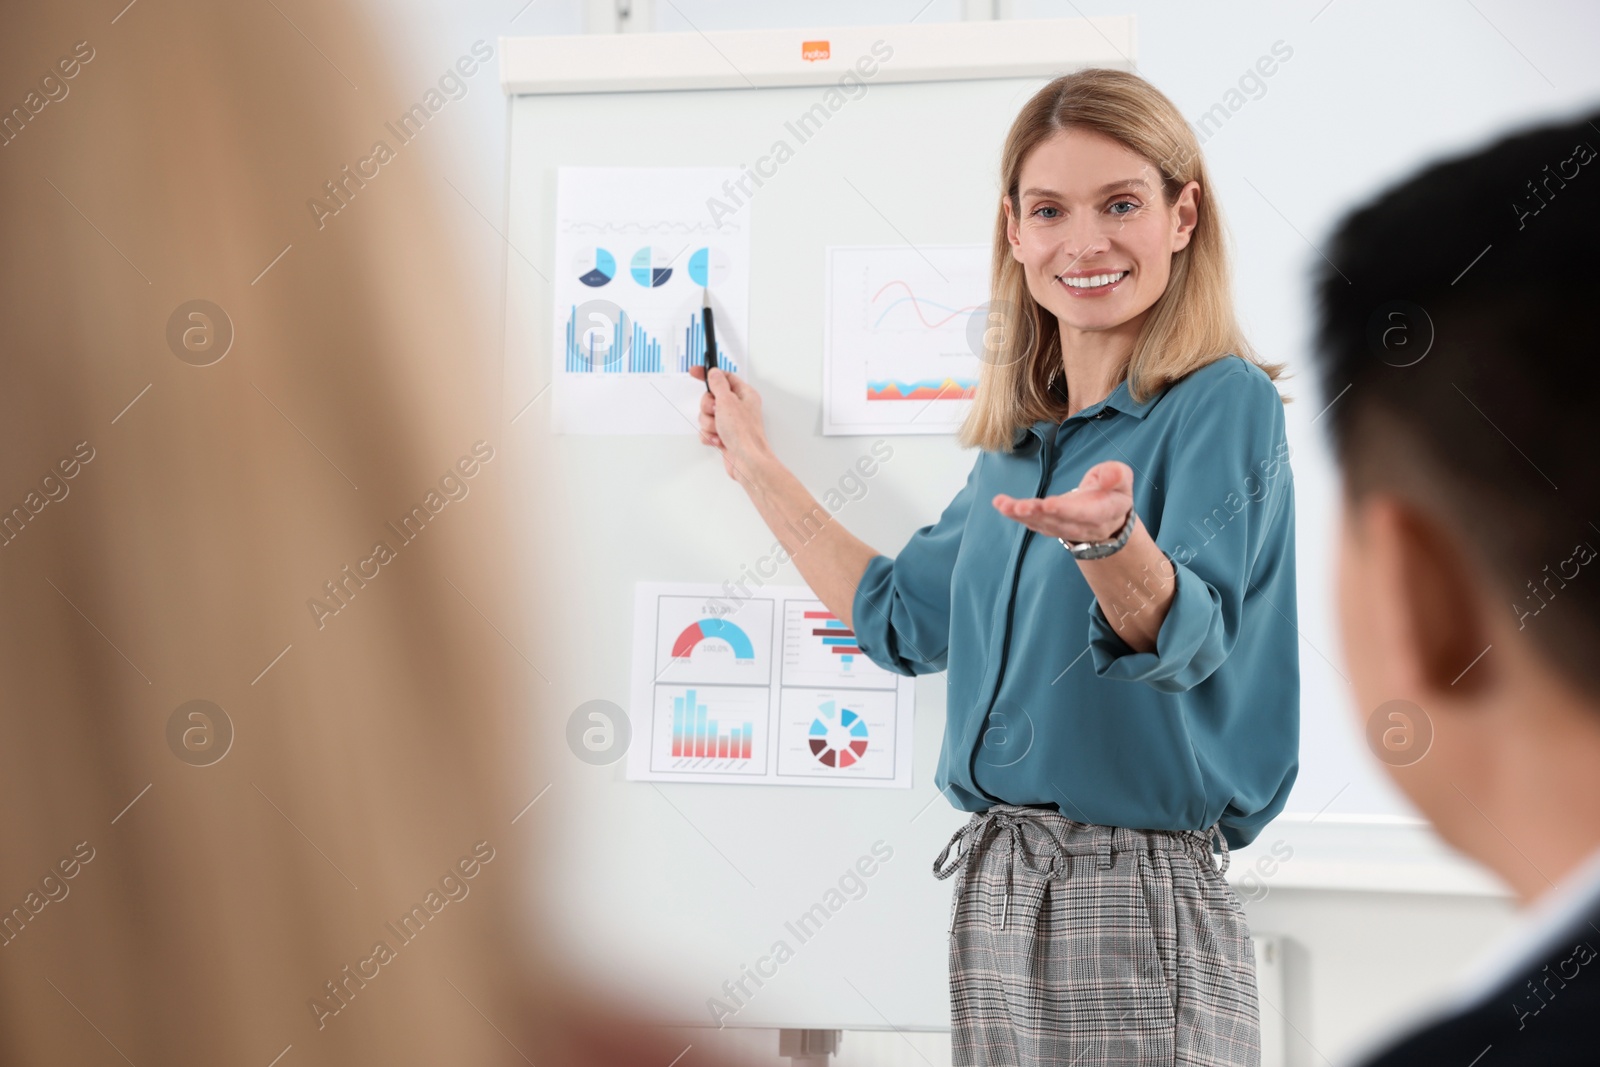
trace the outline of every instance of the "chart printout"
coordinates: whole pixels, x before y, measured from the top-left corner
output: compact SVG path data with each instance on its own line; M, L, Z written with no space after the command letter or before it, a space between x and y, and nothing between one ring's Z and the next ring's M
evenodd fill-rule
M737 168L663 167L558 167L552 287L552 403L554 432L574 434L696 434L699 402L706 387L688 376L689 367L704 364L703 295L709 290L719 365L738 374L747 351L750 235L748 210L715 218L706 205L728 179L740 176Z
M639 582L636 588L630 719L632 734L626 762L628 779L744 784L911 788L914 679L884 670L859 651L852 632L804 586L763 586L747 599L708 583Z
M996 328L1000 317L989 313L989 248L982 245L922 246L831 246L826 249L823 433L830 435L951 433L960 425L975 396L986 332Z

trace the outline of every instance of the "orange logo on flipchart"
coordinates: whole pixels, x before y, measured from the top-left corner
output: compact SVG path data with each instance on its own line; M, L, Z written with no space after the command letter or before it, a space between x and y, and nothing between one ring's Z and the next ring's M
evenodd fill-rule
M802 42L802 58L806 61L818 61L830 58L830 42L826 40Z

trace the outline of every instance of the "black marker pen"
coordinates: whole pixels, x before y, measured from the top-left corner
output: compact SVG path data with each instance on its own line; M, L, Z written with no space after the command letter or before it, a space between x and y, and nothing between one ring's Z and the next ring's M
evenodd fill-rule
M711 391L709 380L709 371L717 366L713 314L709 301L709 291L707 286L703 291L703 306L702 319L705 338L705 351L704 364L707 392Z

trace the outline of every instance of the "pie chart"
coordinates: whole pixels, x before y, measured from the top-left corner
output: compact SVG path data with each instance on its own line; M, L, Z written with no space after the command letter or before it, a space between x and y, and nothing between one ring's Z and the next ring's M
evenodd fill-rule
M868 749L868 728L858 713L850 708L837 708L835 701L830 700L821 704L808 732L808 740L812 754L822 764L829 767L846 768L860 761Z
M609 251L602 248L592 248L580 253L574 265L579 281L586 286L598 288L607 284L614 278L616 271L615 259Z
M640 285L652 288L664 285L672 275L671 258L664 250L646 246L638 250L632 258L630 266L633 279Z
M721 284L731 272L731 263L727 255L720 248L703 247L690 254L687 265L691 280L697 286L706 287L714 283Z

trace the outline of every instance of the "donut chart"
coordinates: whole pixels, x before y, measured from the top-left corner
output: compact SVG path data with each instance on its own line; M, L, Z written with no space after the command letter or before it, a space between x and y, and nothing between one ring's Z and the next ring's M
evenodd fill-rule
M808 740L812 754L823 766L845 768L860 761L868 750L868 730L865 722L856 711L849 708L838 708L835 701L830 700L821 704L810 728Z

